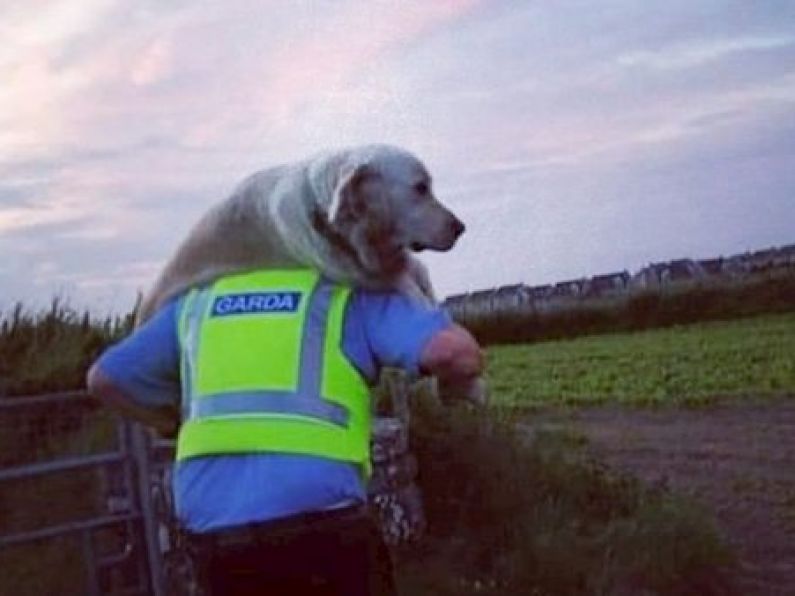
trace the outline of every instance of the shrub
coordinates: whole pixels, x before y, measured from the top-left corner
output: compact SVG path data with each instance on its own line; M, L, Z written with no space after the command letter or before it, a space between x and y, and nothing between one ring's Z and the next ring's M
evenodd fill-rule
M480 594L686 594L698 586L698 593L725 594L724 570L731 558L706 514L690 503L663 492L649 490L633 479L606 469L584 455L582 437L564 432L537 432L531 437L522 435L506 416L487 416L461 408L445 410L427 398L414 419L412 447L419 459L420 479L428 520L428 534L417 548L399 554L400 581L405 593L453 595Z

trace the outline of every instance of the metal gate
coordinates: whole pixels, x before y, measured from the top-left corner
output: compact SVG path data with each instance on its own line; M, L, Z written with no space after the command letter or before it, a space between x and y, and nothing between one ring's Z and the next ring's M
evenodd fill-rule
M158 439L138 425L124 421L83 391L0 399L0 596L81 595L192 596L199 593L189 560L181 544L171 497L171 479L174 442ZM383 386L392 403L392 412L375 420L372 450L374 469L369 488L370 503L380 519L387 543L395 545L413 540L423 531L424 519L419 493L414 481L418 468L408 446L408 388L404 377L387 375Z
M146 439L140 429L117 418L83 391L0 399L0 596L19 596L49 594L99 595L103 594L160 595L158 547L149 495Z

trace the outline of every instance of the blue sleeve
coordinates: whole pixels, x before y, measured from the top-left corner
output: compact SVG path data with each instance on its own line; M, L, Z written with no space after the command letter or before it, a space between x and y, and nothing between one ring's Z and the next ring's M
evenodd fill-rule
M114 345L104 352L97 362L97 366L108 377L132 400L142 406L152 406L179 405L180 394L179 351L177 333L177 317L179 301L175 300L163 307L148 321L119 343Z
M361 291L357 291L352 299L346 320L346 338L359 341L345 341L346 352L365 374L369 378L373 379L381 366L401 368L414 375L418 373L421 354L427 342L438 332L452 324L449 315L440 309L419 304L402 294Z

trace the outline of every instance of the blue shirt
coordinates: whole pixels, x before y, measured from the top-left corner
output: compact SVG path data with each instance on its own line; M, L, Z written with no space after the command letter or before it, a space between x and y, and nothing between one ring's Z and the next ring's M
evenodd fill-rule
M199 532L288 516L304 512L329 508L366 499L358 468L350 464L318 457L274 453L202 457L188 459L177 464L174 479L174 492L177 515L188 530ZM370 292L358 290L353 293L345 314L342 346L343 352L368 381L375 382L382 366L398 367L416 375L422 350L431 337L451 323L444 311L424 307L399 294ZM131 400L143 406L180 406L179 349L177 322L182 300L177 299L166 306L128 338L108 349L96 364Z

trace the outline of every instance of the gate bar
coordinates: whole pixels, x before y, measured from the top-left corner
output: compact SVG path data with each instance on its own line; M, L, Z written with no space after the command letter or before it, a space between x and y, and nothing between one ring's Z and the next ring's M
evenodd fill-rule
M72 522L28 532L23 532L4 536L0 536L0 548L10 546L21 543L49 538L64 534L72 533L87 530L92 530L100 527L141 519L141 513L129 513L102 517L84 521Z
M68 458L36 464L30 464L3 469L0 469L0 482L8 480L16 479L63 471L73 469L98 466L100 465L120 462L124 460L124 455L117 451L115 452L108 452L76 458Z

